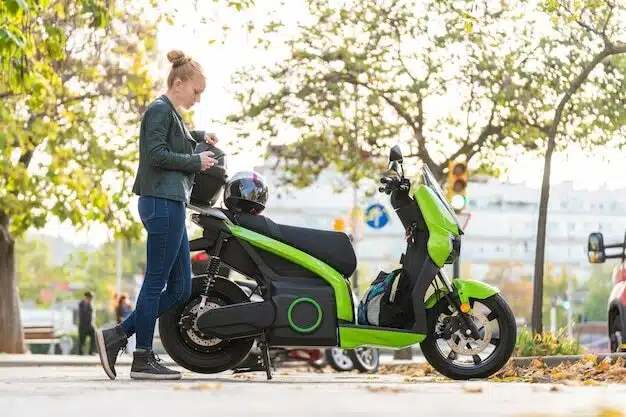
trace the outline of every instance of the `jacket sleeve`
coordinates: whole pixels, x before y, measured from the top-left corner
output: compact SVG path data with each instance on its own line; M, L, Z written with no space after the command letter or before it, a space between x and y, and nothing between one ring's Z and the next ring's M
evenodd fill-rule
M194 130L190 131L190 133L194 140L199 143L205 142L204 138L205 134L205 131L199 130Z
M145 130L145 150L147 155L147 159L152 166L172 170L194 173L201 171L201 163L200 156L196 154L186 154L171 152L167 143L167 138L169 127L174 119L168 106L164 104L151 107L144 115Z

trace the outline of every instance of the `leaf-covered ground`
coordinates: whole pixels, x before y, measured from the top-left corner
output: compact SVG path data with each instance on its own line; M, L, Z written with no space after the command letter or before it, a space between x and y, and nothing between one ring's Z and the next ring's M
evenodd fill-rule
M625 362L623 358L612 361L609 357L599 363L594 355L589 355L577 362L571 363L567 362L553 367L548 366L540 359L535 359L528 367L518 366L511 360L504 368L488 379L493 382L520 382L543 383L557 383L571 385L596 385L604 383L626 383L626 371ZM446 379L439 374L428 364L416 364L399 366L387 365L381 365L379 373L388 374L401 374L408 378L433 377L434 380L445 381Z

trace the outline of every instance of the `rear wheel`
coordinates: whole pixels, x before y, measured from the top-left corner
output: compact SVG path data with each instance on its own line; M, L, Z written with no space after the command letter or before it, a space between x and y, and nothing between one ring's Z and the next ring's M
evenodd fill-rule
M474 378L485 378L495 373L504 366L512 354L516 343L516 324L514 315L501 295L497 294L483 300L470 299L471 310L468 314L476 324L481 338L477 340L467 334L467 327L464 321L457 311L453 311L445 298L439 301L437 305L428 311L428 320L429 332L428 336L421 344L422 352L429 363L440 373L452 379L463 380Z
M619 352L624 351L622 347L625 343L623 337L624 333L622 327L621 317L618 312L617 314L613 315L609 323L610 348L611 352Z
M365 347L357 348L353 350L349 350L348 353L349 358L351 359L356 369L363 373L372 373L377 371L379 366L379 350L375 348Z
M221 306L244 302L248 299L243 292L236 287L223 284L219 279L215 281L204 308L200 307L202 293L207 277L195 277L192 282L192 293L187 302L163 314L159 319L159 330L162 343L166 351L177 364L191 371L201 373L218 373L235 367L245 359L253 345L254 338L223 340L205 335L198 330L195 320L192 328L185 329L179 325L181 317L190 315L194 317L211 308L217 308Z

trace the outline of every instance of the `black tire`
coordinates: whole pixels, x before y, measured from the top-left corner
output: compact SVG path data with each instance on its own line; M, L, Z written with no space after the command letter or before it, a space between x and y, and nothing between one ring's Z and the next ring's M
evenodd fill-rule
M159 330L162 343L166 351L175 362L184 368L197 373L209 374L222 372L236 367L247 357L254 343L254 338L239 339L223 341L216 345L213 351L203 351L196 346L183 336L183 331L178 324L180 316L187 306L197 301L204 287L206 280L206 275L192 279L192 294L186 303L163 314L159 319ZM223 280L217 279L214 283L213 290L209 297L222 301L226 305L244 302L248 299L242 290L234 285L226 285Z
M621 325L621 316L617 313L613 315L612 314L612 318L609 322L610 351L613 353L617 353L622 351L622 345L625 343L624 338L624 332Z
M364 373L373 373L377 371L379 367L379 349L375 348L356 348L356 349L348 351L348 355L352 361L355 367L359 372Z
M422 352L429 363L440 373L449 378L456 380L481 379L491 376L505 365L513 353L516 344L517 330L515 316L501 295L497 294L483 300L475 300L490 309L496 316L493 320L497 320L500 329L499 342L490 356L477 365L469 366L461 366L444 356L437 346L437 341L435 336L437 320L442 311L448 307L447 299L442 299L437 306L429 310L427 316L429 331L427 338L420 344ZM474 300L469 301L473 305Z
M339 372L346 372L350 371L354 368L354 364L350 358L346 350L339 348L327 348L325 352L326 359L329 365L335 370ZM340 356L339 358L336 356Z

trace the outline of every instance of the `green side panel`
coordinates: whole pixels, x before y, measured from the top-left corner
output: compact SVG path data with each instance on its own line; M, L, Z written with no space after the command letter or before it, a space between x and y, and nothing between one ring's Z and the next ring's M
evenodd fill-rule
M461 302L468 304L469 298L480 299L485 299L500 292L497 288L482 282L473 280L469 280L453 279L452 282L454 287L457 289Z
M441 289L440 289L435 292L435 293L431 294L427 300L426 299L425 305L426 309L430 309L430 308L434 307L437 301L444 297L444 295L449 291Z
M435 193L428 186L420 185L415 192L415 198L429 231L429 239L427 245L428 253L435 264L441 268L445 263L449 256L452 250L450 239L450 234L458 237L459 233L457 224L452 216L439 200Z
M288 245L263 235L236 225L228 225L231 232L235 236L250 243L251 245L286 259L299 265L313 272L322 278L331 285L334 291L338 318L345 321L353 322L353 313L350 293L344 277L330 266L306 253L299 250Z
M405 348L421 342L426 338L426 335L421 334L390 330L353 327L345 327L339 326L339 333L340 347L344 349L353 349L359 347L399 348Z

